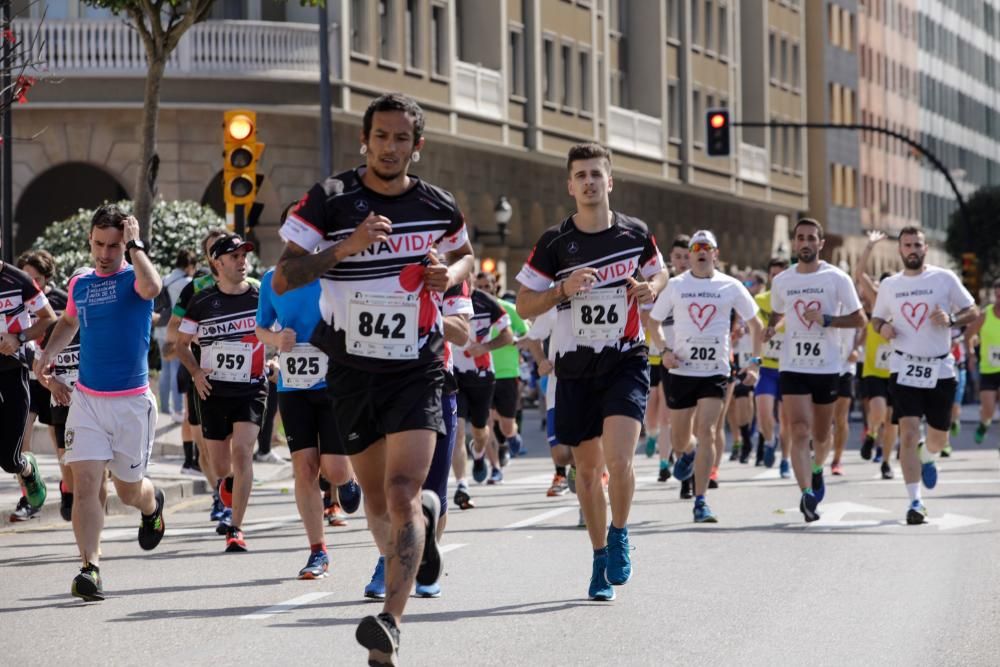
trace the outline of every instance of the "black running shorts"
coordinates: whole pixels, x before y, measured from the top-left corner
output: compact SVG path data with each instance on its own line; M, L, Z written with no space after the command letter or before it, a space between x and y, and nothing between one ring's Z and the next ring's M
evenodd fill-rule
M341 455L345 454L337 426L332 399L324 389L282 391L278 392L278 407L282 420L290 452L319 448L320 455L334 454Z
M698 400L710 398L724 400L730 377L723 375L716 375L705 377L688 376L671 373L670 391L666 394L667 404L670 409L679 410L697 407Z
M626 416L642 422L644 416L649 388L648 362L641 356L632 356L622 360L609 372L594 377L558 379L556 390L555 414L557 443L574 446L602 435L604 419L611 416Z
M781 371L779 377L780 391L783 396L810 395L813 403L817 405L825 405L836 402L840 380L840 374L814 374L790 371Z
M893 373L890 379L893 398L893 423L906 417L926 418L928 426L939 431L947 431L951 425L951 411L957 385L956 378L939 379L935 387L927 389L899 385L897 374Z
M495 381L491 375L487 378L481 378L472 373L458 373L457 378L458 387L457 404L457 418L467 420L474 428L481 429L487 426L493 401L495 386Z
M496 379L493 396L493 406L501 417L512 419L516 418L518 406L519 390L519 380L515 378Z
M209 440L222 441L232 434L234 425L239 422L247 422L252 423L260 427L263 421L266 410L266 393L240 397L220 397L210 396L206 399L199 401L202 432L204 437Z

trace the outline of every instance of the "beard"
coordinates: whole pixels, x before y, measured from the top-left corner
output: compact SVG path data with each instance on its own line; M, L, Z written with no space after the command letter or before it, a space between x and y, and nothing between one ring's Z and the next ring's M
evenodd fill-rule
M798 259L800 262L808 264L813 262L816 260L817 254L815 251L809 248L803 248L798 251Z
M906 269L913 270L919 269L923 267L924 261L924 256L910 255L903 258L903 262Z
M405 171L405 167L401 164L391 171L381 168L380 162L369 166L371 173L381 180L386 182L395 180Z

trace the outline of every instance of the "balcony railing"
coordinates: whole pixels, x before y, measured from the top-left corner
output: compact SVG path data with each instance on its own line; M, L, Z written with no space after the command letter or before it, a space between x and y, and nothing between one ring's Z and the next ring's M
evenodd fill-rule
M503 99L503 81L501 72L461 61L457 61L454 68L455 76L454 104L459 109L499 119L504 118Z
M195 25L184 35L168 61L167 76L242 76L266 78L317 80L319 71L319 33L316 25L242 20L238 21L210 21ZM41 71L60 76L144 76L146 69L145 51L139 34L126 23L119 20L46 20L41 25L40 39L30 47L34 49L33 59L41 64ZM330 28L331 73L336 78L340 78L338 32L335 26ZM39 28L36 20L18 20L13 22L16 35L34 35Z
M664 155L663 146L663 125L660 119L631 110L610 105L608 123L608 141L612 148L652 158L663 159Z

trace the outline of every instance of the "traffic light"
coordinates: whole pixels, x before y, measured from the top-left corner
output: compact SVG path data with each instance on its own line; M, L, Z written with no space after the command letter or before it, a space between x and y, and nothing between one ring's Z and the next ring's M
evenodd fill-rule
M975 253L968 252L962 254L962 265L961 269L962 283L977 301L980 288L980 277L979 262Z
M706 112L706 151L709 156L729 156L731 152L731 133L729 113L728 109L711 109Z
M480 270L486 273L496 273L497 269L497 264L496 260L491 257L484 257L480 263Z
M256 113L248 110L229 110L224 113L224 146L223 193L228 211L237 205L249 205L255 201L260 178L256 174L257 163L263 152L265 145L256 141Z

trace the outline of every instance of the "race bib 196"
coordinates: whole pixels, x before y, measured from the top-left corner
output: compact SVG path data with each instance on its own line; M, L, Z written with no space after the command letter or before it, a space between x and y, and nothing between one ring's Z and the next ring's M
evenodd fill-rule
M572 298L572 312L573 334L578 340L615 340L623 337L627 320L627 300L625 287L597 289L579 293Z
M824 333L797 332L790 335L789 361L791 366L797 368L819 368L825 366L827 362L828 342Z
M210 380L215 380L239 383L247 383L251 381L252 360L254 344L232 341L220 341L212 344L207 352L203 351L202 358L202 367L211 370Z
M326 354L314 346L307 343L297 343L290 352L284 352L279 355L280 369L283 385L288 388L303 389L308 389L322 382L325 378L328 365L328 358Z
M414 293L400 294L383 294L354 292L348 304L347 352L353 355L384 359L415 359L419 356L418 341L418 324L419 306L418 295Z
M898 385L923 389L935 388L937 382L941 363L940 359L916 357L904 353L902 364L899 369L897 380Z

